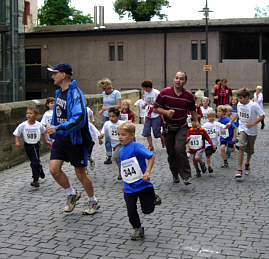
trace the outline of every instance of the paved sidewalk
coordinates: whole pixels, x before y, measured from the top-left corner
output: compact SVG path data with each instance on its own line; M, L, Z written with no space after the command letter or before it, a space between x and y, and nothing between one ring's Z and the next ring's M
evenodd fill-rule
M145 231L145 241L130 241L132 230L128 220L125 205L121 191L121 184L117 179L117 172L116 165L104 165L104 147L97 144L94 149L94 156L96 163L96 168L94 172L89 171L95 186L95 192L101 206L99 212L92 216L82 216L82 210L87 197L76 177L71 166L65 164L64 169L70 176L73 186L82 192L82 197L74 211L68 215L63 212L63 208L66 201L65 193L53 180L48 171L49 155L42 156L42 161L46 174L46 179L41 181L41 185L39 189L30 188L31 177L29 161L0 173L1 186L0 191L0 258L65 258L133 258L137 259L172 258L269 258L269 159L268 155L269 139L269 121L266 117L266 126L264 130L259 132L256 144L256 152L251 163L251 174L247 176L240 182L235 181L234 177L237 167L237 159L234 153L229 161L230 169L220 169L221 161L219 153L214 156L213 166L216 172L210 177L207 173L200 178L193 178L193 184L187 187L182 184L173 184L171 175L168 167L166 151L162 149L159 141L155 141L156 151L156 161L151 175L156 191L162 198L162 205L157 207L153 214L141 217ZM145 145L145 141L141 136L141 124L138 128L137 140ZM269 113L269 105L265 111Z

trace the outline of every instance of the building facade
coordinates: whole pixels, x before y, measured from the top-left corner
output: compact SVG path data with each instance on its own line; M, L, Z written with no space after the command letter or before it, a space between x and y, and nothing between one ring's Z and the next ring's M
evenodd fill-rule
M156 22L143 22L119 24L106 24L104 29L94 29L94 25L74 25L37 27L25 35L26 67L26 98L43 98L53 94L54 90L45 67L49 65L54 65L62 61L72 64L74 75L84 93L97 93L96 81L107 76L112 79L113 85L116 89L131 89L140 88L142 80L151 79L155 88L159 89L171 85L175 72L184 70L188 75L187 89L205 89L205 73L202 66L206 63L205 44L205 26L204 21L160 21ZM243 87L254 88L258 84L264 85L265 98L269 98L269 67L267 62L269 55L268 43L269 39L269 18L255 18L253 19L234 19L210 20L208 36L209 40L208 49L209 63L213 68L209 75L209 91L213 88L216 78L227 78L230 86L234 89Z
M24 100L25 94L25 72L24 49L24 24L23 20L24 8L24 2L19 0L1 0L0 3L0 90L0 102L10 102L15 101Z

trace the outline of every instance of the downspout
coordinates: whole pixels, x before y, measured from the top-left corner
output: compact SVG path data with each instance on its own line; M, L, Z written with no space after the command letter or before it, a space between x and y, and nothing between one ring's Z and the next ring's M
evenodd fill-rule
M164 87L162 88L166 88L167 86L167 34L168 33L164 32Z

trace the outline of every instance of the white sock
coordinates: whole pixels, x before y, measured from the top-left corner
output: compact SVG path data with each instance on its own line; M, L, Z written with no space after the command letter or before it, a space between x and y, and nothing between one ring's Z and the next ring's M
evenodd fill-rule
M91 202L92 201L97 202L97 200L95 196L91 196L93 197L88 197L88 201Z
M66 189L65 188L66 193L68 196L71 195L75 195L76 193L75 189L70 185L70 187Z

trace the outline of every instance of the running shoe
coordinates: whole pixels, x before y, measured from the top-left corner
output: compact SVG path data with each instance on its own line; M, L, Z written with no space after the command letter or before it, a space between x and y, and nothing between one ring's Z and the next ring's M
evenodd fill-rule
M81 197L81 193L76 191L77 192L73 195L68 195L66 204L64 208L64 212L72 212L74 209L76 205L76 203L80 198Z
M246 163L245 166L245 174L248 175L249 175L250 171L250 167L249 169L250 165Z
M112 164L112 160L111 157L107 157L107 158L104 162L104 164Z
M40 178L43 179L45 178L45 174L43 170L43 168L40 172Z
M208 171L209 173L213 173L213 170L211 166L208 166Z
M135 241L144 239L144 228L142 227L138 228L134 228L134 232L131 236L131 240Z
M93 160L89 160L89 167L91 171L93 171L95 167L95 161Z
M96 213L96 212L100 207L100 206L97 201L88 201L87 206L84 210L83 213L83 215L92 215Z
M38 181L33 181L30 185L34 187L40 187L40 185Z
M154 200L155 205L160 205L161 203L162 202L160 197L158 196L160 195L155 194L155 202Z
M228 168L229 166L227 161L224 161L224 164L220 167L223 168Z
M201 172L199 168L196 168L196 176L197 178L201 177Z
M203 161L200 165L201 169L203 174L206 173L207 169L205 164Z
M185 185L189 185L192 184L191 181L191 177L183 179L183 181Z
M236 173L235 178L241 178L242 176L242 170L238 170L237 175Z

